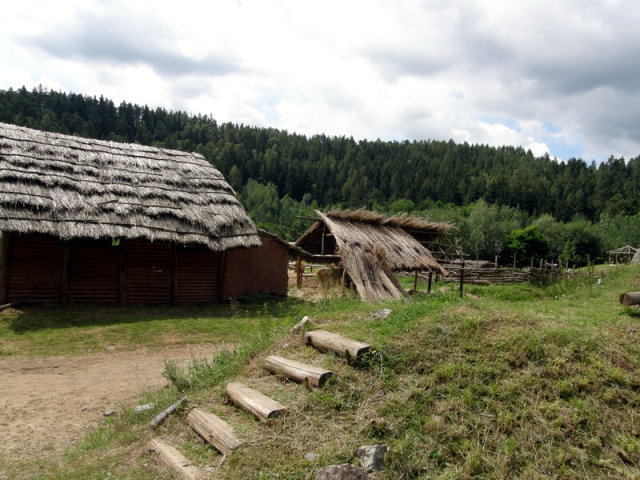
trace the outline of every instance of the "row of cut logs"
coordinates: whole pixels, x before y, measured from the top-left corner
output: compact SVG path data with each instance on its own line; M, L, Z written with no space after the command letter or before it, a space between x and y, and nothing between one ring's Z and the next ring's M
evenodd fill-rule
M236 435L232 426L216 415L195 407L187 416L187 421L193 430L202 438L225 456L230 456L243 443ZM239 382L231 382L226 387L226 392L229 398L234 404L255 416L258 420L265 422L286 412L287 408L259 391ZM278 356L270 356L265 359L265 368L271 373L305 385L309 387L321 387L334 372ZM323 330L316 330L305 333L305 343L323 352L330 351L346 357L349 361L356 360L369 351L371 345ZM188 480L200 480L206 477L203 472L173 447L160 439L153 439L149 445L149 450L157 453L158 461L181 479Z

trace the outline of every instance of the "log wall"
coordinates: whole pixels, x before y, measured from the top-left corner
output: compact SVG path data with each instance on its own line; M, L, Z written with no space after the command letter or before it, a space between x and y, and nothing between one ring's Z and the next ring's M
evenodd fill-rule
M6 254L0 256L0 281L4 272L5 302L23 301L29 303L65 303L149 304L210 303L243 295L259 293L287 296L287 278L288 252L286 247L266 237L262 237L263 246L259 248L233 250L225 253L213 252L204 247L179 245L138 240L121 241L116 245L110 240L80 240L62 241L53 237L41 235L11 234ZM6 259L3 270L2 258Z
M227 252L223 280L223 298L228 299L244 295L260 293L282 296L287 296L288 278L288 262L289 256L287 248L265 236L261 236L262 247L258 248L232 250Z

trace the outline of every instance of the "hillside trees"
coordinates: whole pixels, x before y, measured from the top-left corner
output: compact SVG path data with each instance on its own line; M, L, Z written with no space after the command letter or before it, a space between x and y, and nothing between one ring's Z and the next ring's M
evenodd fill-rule
M554 233L541 224L539 231L549 239L550 255L578 256L581 260L587 250L595 251L595 241L584 238L584 231L596 236L601 249L640 243L637 225L640 206L640 156L629 160L612 157L599 165L578 159L559 162L546 156L538 157L520 147L497 147L431 140L407 141L355 140L349 137L306 136L281 130L218 122L210 116L196 115L122 102L116 106L112 100L38 88L30 91L24 88L0 90L0 121L70 134L200 152L221 171L240 194L257 221L293 238L301 228L291 216L285 216L278 209L307 212L311 204L325 208L330 205L355 208L366 206L392 212L410 211L417 214L435 215L437 220L456 221L459 227L454 233L474 257L489 257L501 254L507 234L516 229L522 229L544 214L567 226ZM572 245L566 242L575 242L576 254L571 253ZM584 223L570 226L577 218Z

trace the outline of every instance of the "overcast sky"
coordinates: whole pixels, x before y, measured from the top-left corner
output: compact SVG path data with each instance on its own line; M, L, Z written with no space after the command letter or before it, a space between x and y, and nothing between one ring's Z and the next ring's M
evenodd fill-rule
M442 0L320 0L212 0L40 1L24 0L4 3L0 17L0 89L37 86L148 105L211 115L218 120L285 129L291 132L352 136L357 139L411 140L430 139L498 145L520 145L538 154L601 161L612 155L630 158L640 155L640 3L634 0L589 1L495 0L469 1Z

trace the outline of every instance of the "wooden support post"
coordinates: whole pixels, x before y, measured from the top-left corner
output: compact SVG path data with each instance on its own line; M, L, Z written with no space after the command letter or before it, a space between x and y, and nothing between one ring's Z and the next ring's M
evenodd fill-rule
M533 269L534 263L534 257L531 257L530 269Z
M283 405L260 392L245 385L239 382L231 382L226 387L226 391L229 398L233 403L253 414L261 421L265 422L284 413L287 409Z
M494 268L497 269L498 267L498 255L496 255L495 258Z
M10 250L11 234L8 232L2 232L0 235L0 304L7 304L9 301L9 284L10 254Z
M433 272L429 272L428 279L428 284L427 293L431 293L432 283Z
M299 255L296 259L296 285L299 289L302 285L302 280L303 276L302 267L302 259Z
M413 290L417 290L418 278L419 273L418 270L416 270L414 276L414 281Z
M61 284L60 301L62 305L67 305L69 300L69 254L70 246L68 241L63 241L62 273Z
M158 461L165 467L175 474L180 480L200 480L206 478L203 472L195 465L185 457L174 447L159 439L152 439L148 445L148 451L158 453Z
M629 293L624 293L619 296L619 303L625 306L640 305L640 292L627 292Z
M370 344L362 342L334 333L323 330L315 330L306 332L304 336L306 344L312 346L318 350L323 352L330 351L356 359L370 350L371 346Z
M206 441L226 456L230 456L236 448L238 448L242 443L235 435L233 428L226 422L213 414L197 408L194 408L187 417L187 420L192 429Z
M312 386L320 387L329 377L333 375L333 372L312 366L307 365L277 356L270 356L265 359L265 368L272 373L282 375L294 381Z
M459 287L460 293L460 298L463 298L464 278L464 262L460 270L460 283Z
M514 253L513 262L513 270L517 269L516 268L517 253Z

